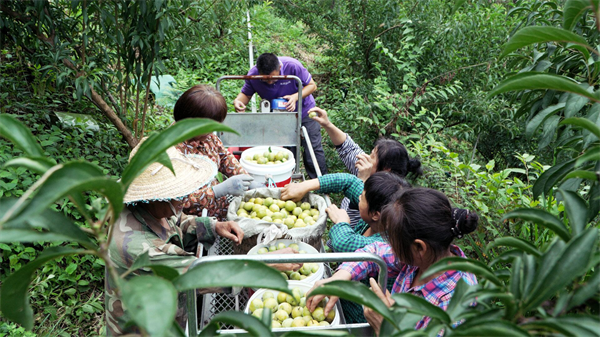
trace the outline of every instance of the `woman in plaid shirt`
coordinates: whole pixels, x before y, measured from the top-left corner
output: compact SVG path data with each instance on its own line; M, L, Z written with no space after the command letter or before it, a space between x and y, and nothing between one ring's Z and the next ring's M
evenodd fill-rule
M328 245L334 252L353 252L375 242L386 242L382 236L383 227L380 220L383 207L393 201L393 195L400 190L411 186L403 178L396 174L389 172L377 172L370 176L364 184L358 177L345 173L329 174L310 180L299 183L289 184L282 189L281 198L285 200L290 199L297 201L303 198L305 194L312 190L317 190L317 193L336 193L343 192L347 198L358 205L358 210L361 218L353 228L350 224L350 219L347 213L333 204L326 210L334 225L330 228ZM365 323L366 319L361 306L353 302L341 300L347 323ZM390 291L395 278L389 279L388 286ZM367 279L362 282L368 285Z
M445 310L449 303L457 283L462 278L469 286L478 283L474 274L460 271L449 271L437 273L422 280L421 276L433 264L443 258L451 256L466 257L461 249L452 243L455 237L460 238L476 229L478 222L478 215L463 209L452 209L448 198L439 191L423 188L401 190L395 197L395 201L386 207L382 213L382 221L386 230L389 244L380 242L373 243L357 251L371 253L381 256L387 264L389 276L396 276L391 293L409 293L420 297ZM374 291L389 307L394 303L389 292L383 293L373 278L379 267L373 262L351 262L341 264L336 273L329 279L318 281L313 288L334 280L369 280ZM378 335L383 317L366 307L363 313ZM325 296L317 295L307 299L307 307L312 311ZM430 321L430 317L423 317L414 328L418 329L426 327ZM338 298L332 297L325 307L325 316L333 307Z

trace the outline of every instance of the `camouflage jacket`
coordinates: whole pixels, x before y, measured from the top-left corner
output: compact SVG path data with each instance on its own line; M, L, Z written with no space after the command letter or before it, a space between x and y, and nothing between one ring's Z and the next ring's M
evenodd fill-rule
M119 275L127 271L139 255L148 250L150 262L175 268L181 273L185 272L190 264L196 259L195 254L198 242L209 245L213 243L216 235L214 231L216 219L197 217L183 214L178 228L176 224L178 219L174 216L166 220L171 228L165 230L159 221L142 208L130 206L121 213L114 225L109 250L110 259L115 266ZM124 313L121 300L116 297L114 282L107 273L105 279L105 299L107 334L115 336L130 333L140 333L135 326L126 326L129 319ZM140 269L128 275L128 278L137 275L152 273L148 270ZM178 322L184 314L180 299L180 307L177 314Z

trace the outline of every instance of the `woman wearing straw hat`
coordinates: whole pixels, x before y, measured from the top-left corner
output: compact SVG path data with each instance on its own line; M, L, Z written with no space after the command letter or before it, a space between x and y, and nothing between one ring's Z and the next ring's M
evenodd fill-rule
M217 235L231 240L237 244L243 240L243 232L236 222L220 222L213 218L192 216L181 213L189 194L212 182L217 172L216 166L208 157L197 155L184 155L174 147L167 150L174 169L175 175L166 167L158 163L153 163L132 182L124 198L126 207L113 225L109 248L109 256L120 276L127 271L139 255L148 251L151 262L172 267L183 273L196 258L195 253L198 242L208 245L213 243ZM114 294L114 281L107 275L105 303L108 335L119 335L137 331L135 327L124 327L128 321L120 301ZM127 277L143 274L144 270L137 270ZM131 152L130 159L137 152L139 145ZM178 310L178 318L183 314L183 310Z

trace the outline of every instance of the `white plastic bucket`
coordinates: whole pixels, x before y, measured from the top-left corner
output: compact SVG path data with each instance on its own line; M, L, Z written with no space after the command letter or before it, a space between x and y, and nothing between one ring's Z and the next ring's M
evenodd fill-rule
M253 300L258 298L262 300L262 297L265 292L272 292L276 299L280 292L275 290L265 289L259 289L250 297L245 308L244 312L247 314L253 314L250 311L250 305ZM312 284L299 281L295 283L288 282L288 288L291 289L297 287L303 291L306 292L312 288ZM330 324L332 326L336 326L340 324L340 314L337 309L337 306L334 306L335 315L334 318ZM300 327L294 329L322 329L325 327ZM329 301L326 298L325 301Z
M253 147L242 152L240 162L243 168L252 176L257 180L262 182L266 180L266 175L271 175L277 187L283 187L291 182L292 173L295 166L295 160L292 152L282 147L272 146L260 146L256 147ZM277 152L282 151L288 154L288 159L285 163L270 165L261 165L252 163L244 159L248 156L252 157L255 154L261 154L269 151L269 147L272 152Z
M298 244L300 250L304 250L307 254L317 254L319 253L315 248L308 244L303 242L295 242L294 240L286 239L279 239L267 245L257 245L250 250L246 255L253 255L258 253L258 249L265 247L267 248L272 245L276 245L280 243L284 243L287 247L288 246L293 243ZM316 263L320 266L317 271L304 279L299 281L294 280L290 280L287 282L291 284L302 283L307 283L312 285L317 281L322 279L324 274L324 263Z

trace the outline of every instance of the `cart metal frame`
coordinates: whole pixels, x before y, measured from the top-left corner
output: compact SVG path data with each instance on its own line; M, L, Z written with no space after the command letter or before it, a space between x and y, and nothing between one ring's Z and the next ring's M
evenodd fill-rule
M223 80L296 80L298 87L298 108L296 112L254 113L249 112L245 113L229 112L222 123L240 132L240 135L224 132L217 132L218 136L226 147L240 147L267 146L271 145L276 146L296 146L296 152L295 156L296 162L294 173L299 173L302 115L302 93L303 87L302 82L297 76L289 75L255 75L251 76L245 75L229 75L218 78L215 86L220 92L220 85Z
M313 262L324 263L328 267L328 262L367 261L377 263L379 267L378 283L382 289L386 289L387 283L387 266L381 257L370 253L347 253L291 254L245 255L211 255L209 250L209 255L200 258L193 262L190 269L206 262L232 260L253 260L268 263L299 263ZM198 328L202 329L217 313L234 309L241 311L245 307L249 297L247 292L243 291L240 295L234 297L224 294L204 294L201 321L198 321L196 290L187 290L188 336L197 336ZM340 302L336 303L338 313L342 313L341 324L336 326L316 327L312 329L329 330L345 330L359 336L370 336L374 334L368 323L354 324L346 324ZM226 325L222 332L240 334L246 334L245 330L239 329ZM282 328L274 332L277 336L293 329ZM328 276L331 276L330 269L326 268ZM221 247L220 241L214 244Z

